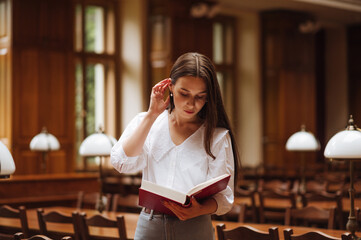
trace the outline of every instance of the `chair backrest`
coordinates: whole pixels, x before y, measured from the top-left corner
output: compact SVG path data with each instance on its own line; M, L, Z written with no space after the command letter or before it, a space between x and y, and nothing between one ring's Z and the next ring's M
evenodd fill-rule
M327 189L327 183L326 181L316 180L309 180L307 181L306 182L306 192L319 192L326 191Z
M236 228L227 230L224 224L218 224L216 227L217 235L219 240L237 240L241 239L254 240L279 240L278 228L276 227L269 228L269 232L266 232L260 231L252 227L248 226L240 226Z
M256 195L257 191L256 189L252 189L248 190L240 188L236 188L238 189L235 189L235 195L236 197L247 198L250 200L250 204L240 204L240 213L238 217L238 221L244 222L247 219L252 219L252 222L258 222L258 213L256 203ZM244 218L242 215L242 210L244 210Z
M54 239L47 237L49 236L41 235L35 235L28 238L26 238L22 232L19 232L14 235L12 239L17 240L52 240ZM65 236L60 239L62 240L70 240L74 239L70 236Z
M20 223L20 227L21 226L19 230L20 231L24 234L25 238L29 236L29 229L27 217L26 208L23 206L21 206L17 209L11 207L7 205L4 205L0 207L0 217L7 218L19 219Z
M79 209L84 209L82 208L91 209L95 209L97 208L97 204L99 204L100 197L100 193L98 192L89 192L79 191L78 196L77 203L76 207ZM111 194L106 194L102 196L102 199L105 204L105 206L104 211L108 211L110 210L111 202Z
M334 193L330 193L325 191L317 192L307 192L303 194L301 194L302 203L303 207L307 206L312 205L312 202L334 202L334 203L336 207L336 211L335 213L337 221L336 221L338 225L337 227L342 229L344 228L343 211L342 200L343 194L341 190Z
M272 189L270 185L266 187L261 181L258 189L259 205L259 212L260 222L263 223L267 221L267 220L279 222L283 222L285 215L285 208L287 207L296 208L296 194L293 190L288 182L280 182L272 181ZM286 201L288 205L281 209L274 209L269 208L266 204L267 199L274 201Z
M351 233L343 233L341 236L341 238L335 237L333 237L324 233L317 231L311 231L303 234L297 235L293 235L293 230L291 229L285 229L284 232L284 240L352 240L353 238Z
M134 194L121 195L119 194L115 194L113 195L111 211L115 212L119 211L124 212L129 212L138 213L141 211L142 207L138 205L139 197L138 195Z
M231 209L230 211L223 215L217 216L213 215L212 218L216 220L227 221L250 222L258 222L258 214L255 197L256 191L255 189L246 189L238 187L236 188L235 189L235 197L234 204Z
M288 208L286 209L285 220L285 225L290 226L301 226L318 227L331 229L335 229L335 212L336 208L326 209L319 208L314 206L310 206L298 209Z
M126 234L125 221L123 216L119 215L117 216L115 220L110 219L100 214L99 214L89 217L86 216L86 213L79 213L78 216L79 227L81 234L82 239L93 239L104 240L102 239L111 240L125 240L127 239ZM118 230L118 234L119 236L115 238L100 236L90 235L89 227L115 228Z
M79 232L77 213L75 212L71 214L73 215L67 215L61 212L57 211L52 211L45 213L43 209L39 208L37 211L38 221L40 233L42 235L46 235L46 236L58 239L64 237L64 233L53 231L49 231L47 227L48 223L54 223L71 224L73 227L74 233L73 238L76 240L80 240L80 230Z
M258 190L269 190L286 191L290 191L292 186L291 182L287 180L288 181L274 180L268 180L260 179L258 183Z

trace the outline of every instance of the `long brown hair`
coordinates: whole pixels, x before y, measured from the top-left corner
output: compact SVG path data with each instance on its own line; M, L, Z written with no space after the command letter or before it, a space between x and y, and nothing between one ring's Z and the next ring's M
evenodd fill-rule
M201 78L205 80L207 87L207 100L205 104L198 114L199 118L204 121L205 129L204 147L208 155L214 159L215 157L211 151L210 147L212 138L215 128L220 127L228 129L231 139L234 159L235 171L235 182L237 181L238 171L240 164L238 150L232 129L224 107L220 89L218 82L214 65L209 58L202 54L189 52L182 55L177 59L172 68L170 73L170 77L173 85L175 85L177 79L183 76L192 76ZM170 103L169 112L172 112L175 106L174 105L173 99L171 96Z

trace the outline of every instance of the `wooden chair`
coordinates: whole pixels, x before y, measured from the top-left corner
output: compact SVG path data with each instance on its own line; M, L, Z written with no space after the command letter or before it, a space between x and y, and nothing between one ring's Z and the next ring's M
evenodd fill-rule
M337 208L332 208L327 210L312 206L310 206L299 209L286 208L285 221L285 225L290 226L299 226L318 227L331 229L335 229L335 209Z
M310 180L306 181L306 192L318 192L327 191L327 183L326 181L316 180ZM299 192L300 194L304 194L300 191Z
M258 215L256 203L256 196L257 190L255 189L247 189L237 188L235 191L235 195L236 197L247 198L250 200L250 204L247 204L242 206L242 204L240 204L240 214L239 213L238 221L242 221L242 213L241 211L244 210L244 216L243 221L246 221L247 219L251 219L252 222L258 222ZM245 206L245 209L242 209L242 207L244 208Z
M317 181L324 182L326 186L326 187L325 191L329 192L334 193L342 189L346 183L347 176L344 171L340 172L332 171L327 171L322 174L318 174L315 176L315 180Z
M71 216L65 214L58 211L51 211L46 213L45 214L43 209L39 208L37 211L38 221L40 233L41 235L45 235L49 237L59 239L65 236L64 233L53 231L49 231L48 228L48 223L53 223L70 224L73 226L74 232L73 239L78 240L80 240L80 233L78 225L77 214L76 212L73 212Z
M292 185L290 181L272 180L268 180L260 179L258 185L258 190L270 190L285 191L289 191L292 189Z
M82 239L105 240L125 240L127 239L126 234L125 221L123 216L118 215L116 219L117 220L112 220L102 215L98 214L87 218L86 213L79 213L78 215L79 227ZM98 227L113 228L117 228L119 236L115 238L101 236L91 235L90 236L89 227Z
M326 202L324 201L334 202L334 203L336 207L336 213L335 213L337 221L337 227L341 229L344 229L345 227L343 215L342 196L343 198L342 190L340 190L335 193L331 193L323 191L321 192L307 192L303 194L301 194L302 203L303 207L307 206L312 205L312 202Z
M298 235L293 235L293 230L291 229L285 229L284 232L284 240L351 240L353 239L351 233L343 233L341 236L341 238L333 237L321 232L317 231L313 231Z
M248 190L241 188L236 188L235 191L235 203L230 211L222 216L214 217L215 220L229 221L248 222L258 222L258 216L255 197L256 193L256 190Z
M12 239L17 240L53 240L53 239L48 237L44 235L35 235L28 238L25 238L24 234L20 232L14 235ZM69 236L65 236L60 239L62 240L72 240L73 238Z
M78 197L76 207L79 209L85 208L88 209L96 209L98 201L99 201L100 193L98 192L87 192L81 191L78 193ZM110 211L111 201L111 194L105 194L103 197L103 201L105 201L105 207L104 211Z
M120 211L121 212L127 212L138 213L141 211L142 207L138 205L139 196L135 194L129 194L124 196L119 194L114 194L113 197L112 202L112 206L111 211L116 212Z
M259 212L260 222L263 223L268 222L272 222L283 223L285 216L285 211L287 207L296 208L296 194L295 190L291 188L290 182L286 181L287 182L275 181L270 181L267 185L262 182L259 185L258 193L259 199ZM266 204L269 201L282 201L289 205L279 209L271 207Z
M22 228L15 228L9 229L9 233L14 234L17 232L21 231L24 235L26 237L30 236L29 235L29 229L27 217L26 208L23 206L21 206L17 209L11 207L7 205L4 205L0 207L0 217L5 218L19 219L21 227Z
M218 224L216 227L217 234L218 238L218 240L242 240L240 239L249 240L279 240L279 237L278 228L276 227L269 228L269 232L266 232L260 231L252 227L248 226L240 226L236 228L228 230L226 229L224 224Z

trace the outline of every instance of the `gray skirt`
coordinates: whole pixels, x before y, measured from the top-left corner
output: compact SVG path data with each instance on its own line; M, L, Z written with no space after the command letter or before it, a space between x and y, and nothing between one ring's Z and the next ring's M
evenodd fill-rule
M171 216L163 214L156 214L152 215L142 211L140 214L137 225L134 240L202 240L214 240L215 238L214 230L212 224L210 215L204 215L197 217L184 221L180 220L176 217Z

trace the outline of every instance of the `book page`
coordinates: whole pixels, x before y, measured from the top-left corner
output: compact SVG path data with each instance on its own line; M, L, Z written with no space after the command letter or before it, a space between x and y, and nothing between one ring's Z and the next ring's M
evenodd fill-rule
M149 181L143 180L142 181L141 188L150 192L152 192L156 194L183 204L186 202L187 196L187 195L181 192L153 183Z
M211 185L216 182L220 180L229 176L229 174L224 174L220 176L212 179L210 179L205 182L199 184L195 186L191 189L188 191L187 195L190 196L199 191L210 185Z

